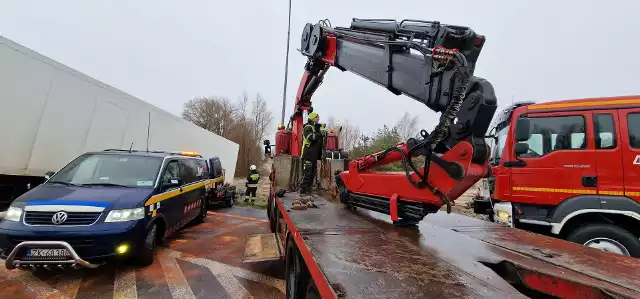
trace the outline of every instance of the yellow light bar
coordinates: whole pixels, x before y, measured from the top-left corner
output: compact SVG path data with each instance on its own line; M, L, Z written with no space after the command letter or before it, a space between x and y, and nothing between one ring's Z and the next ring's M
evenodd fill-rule
M188 151L184 151L180 153L181 155L188 156L199 156L199 153L197 152Z
M334 133L334 128L330 128L330 133Z
M280 130L284 129L284 125L282 124L278 124L278 128L277 126L278 130Z

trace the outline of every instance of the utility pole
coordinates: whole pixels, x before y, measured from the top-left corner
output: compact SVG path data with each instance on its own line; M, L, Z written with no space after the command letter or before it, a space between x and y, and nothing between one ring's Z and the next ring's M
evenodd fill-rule
M286 102L287 84L288 70L289 52L290 38L291 16L291 0L289 0L288 23L287 43L286 52L285 72L284 79L283 96L282 101L282 105L281 124L285 126L285 118Z

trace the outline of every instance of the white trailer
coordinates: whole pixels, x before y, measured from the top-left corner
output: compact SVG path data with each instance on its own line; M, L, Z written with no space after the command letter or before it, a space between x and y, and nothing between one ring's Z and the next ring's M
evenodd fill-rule
M184 151L197 151L206 158L218 155L226 172L226 180L233 181L239 145L201 128L196 125L37 53L12 41L0 36L0 210L16 197L42 181L46 171L56 171L83 152L110 149L127 149L146 150L148 145L149 150Z

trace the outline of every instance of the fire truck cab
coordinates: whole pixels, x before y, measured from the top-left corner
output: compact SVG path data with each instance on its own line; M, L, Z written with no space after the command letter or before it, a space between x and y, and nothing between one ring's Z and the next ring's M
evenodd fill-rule
M494 141L491 161L492 175L488 180L490 198L475 198L474 209L476 213L489 214L492 220L505 225L550 235L599 249L629 256L640 257L640 96L596 98L539 103L523 103L515 104L498 113L490 134Z

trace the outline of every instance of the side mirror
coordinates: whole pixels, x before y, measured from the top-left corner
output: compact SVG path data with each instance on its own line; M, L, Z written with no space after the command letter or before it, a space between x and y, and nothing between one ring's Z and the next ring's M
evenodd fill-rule
M516 142L527 141L531 136L530 119L528 118L519 118L517 121L515 131L515 140Z
M173 178L169 178L167 182L163 184L163 189L165 190L177 187L180 187L182 182L181 181L180 179L176 177L171 177Z
M528 152L529 148L529 144L528 143L520 142L518 143L516 143L514 147L514 151L516 156L519 156Z
M271 145L270 144L270 140L266 139L268 140L263 140L263 144L267 146Z
M53 171L49 171L45 173L44 178L47 180L55 174L55 172Z

